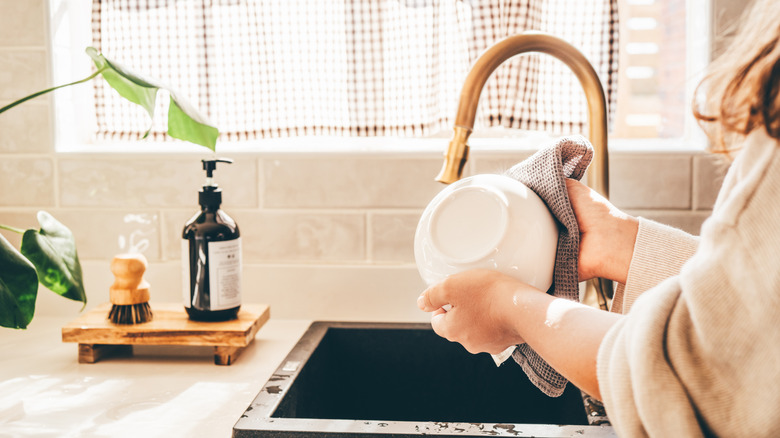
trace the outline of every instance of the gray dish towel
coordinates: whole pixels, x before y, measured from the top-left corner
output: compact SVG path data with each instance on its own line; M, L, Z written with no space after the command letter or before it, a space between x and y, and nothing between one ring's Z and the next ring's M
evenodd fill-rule
M532 190L545 202L557 221L559 233L552 287L546 292L554 296L579 301L578 263L579 241L579 231L575 216L571 206L565 182L565 178L580 180L593 157L593 147L583 136L573 136L560 139L555 143L540 150L532 156L509 169L504 174L520 181ZM525 343L517 346L512 354L513 359L518 363L533 384L550 397L559 397L563 392L568 381L556 371Z

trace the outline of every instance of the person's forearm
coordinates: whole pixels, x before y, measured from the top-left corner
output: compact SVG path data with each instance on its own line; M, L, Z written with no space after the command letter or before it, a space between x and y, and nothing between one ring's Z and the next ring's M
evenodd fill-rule
M579 388L592 396L600 399L600 393L597 379L596 364L599 346L606 333L622 316L617 314L607 312L567 300L553 297L543 293L521 291L515 295L514 302L518 312L515 327L516 332L555 369Z

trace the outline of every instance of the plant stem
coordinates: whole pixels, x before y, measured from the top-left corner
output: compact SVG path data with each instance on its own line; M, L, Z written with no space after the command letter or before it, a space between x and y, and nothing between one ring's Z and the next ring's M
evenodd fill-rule
M40 91L27 96L0 108L0 114L20 104L39 96L61 88L86 82L94 78L108 68L104 67L93 73L89 76L83 79L77 81L62 85L57 86Z
M0 229L4 229L10 231L20 234L24 234L25 232L26 231L18 228L16 228L0 224Z

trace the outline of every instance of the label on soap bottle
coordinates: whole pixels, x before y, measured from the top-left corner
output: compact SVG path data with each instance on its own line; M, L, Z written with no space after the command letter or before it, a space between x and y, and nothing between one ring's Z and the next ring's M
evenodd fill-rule
M208 242L208 254L209 276L211 305L209 310L222 310L236 307L241 304L241 281L242 277L241 266L241 237L233 240Z
M241 305L241 284L242 280L241 261L241 237L233 240L207 242L205 251L198 253L197 271L193 280L190 266L188 262L190 255L190 240L182 240L182 259L184 264L183 275L183 301L186 308L194 307L203 310L210 310L215 311L233 308ZM208 287L199 287L191 283L205 278L205 272L199 272L207 266L208 268ZM207 296L201 296L203 292L207 292Z
M185 308L192 308L192 282L191 277L190 254L190 241L184 238L181 242L182 279L183 304Z

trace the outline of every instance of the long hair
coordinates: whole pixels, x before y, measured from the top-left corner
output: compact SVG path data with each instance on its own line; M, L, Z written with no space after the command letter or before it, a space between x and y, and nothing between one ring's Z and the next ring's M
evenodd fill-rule
M708 73L697 88L692 111L713 144L713 151L731 153L738 141L757 129L764 129L770 137L780 140L780 0L756 0L752 8L742 21L740 29L729 48L712 64Z

